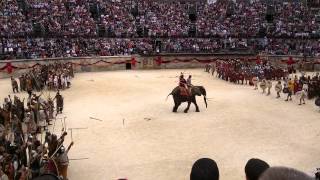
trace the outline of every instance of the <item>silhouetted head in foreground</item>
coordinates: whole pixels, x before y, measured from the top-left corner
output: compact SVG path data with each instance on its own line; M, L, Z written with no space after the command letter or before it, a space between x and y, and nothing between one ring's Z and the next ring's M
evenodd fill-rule
M43 175L42 175L33 179L34 180L59 180L61 179L56 176L51 174L45 174Z
M193 165L190 176L190 180L219 180L219 170L217 165L215 161L211 159L207 158L203 158L198 160L193 164Z
M245 171L246 177L247 180L258 180L261 174L270 167L265 161L259 159L255 159L253 158L248 161L245 167Z
M313 180L313 178L302 172L292 168L282 167L271 167L262 174L259 180Z

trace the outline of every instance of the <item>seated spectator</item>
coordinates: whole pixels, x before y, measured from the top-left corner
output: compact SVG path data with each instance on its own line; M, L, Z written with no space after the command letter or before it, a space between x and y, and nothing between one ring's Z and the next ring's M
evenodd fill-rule
M265 161L258 159L250 159L247 163L245 167L245 171L246 177L247 180L258 180L261 174L265 171L270 167Z
M190 180L219 180L219 170L217 165L215 161L211 159L207 158L203 158L198 160L193 164L193 165L190 176Z

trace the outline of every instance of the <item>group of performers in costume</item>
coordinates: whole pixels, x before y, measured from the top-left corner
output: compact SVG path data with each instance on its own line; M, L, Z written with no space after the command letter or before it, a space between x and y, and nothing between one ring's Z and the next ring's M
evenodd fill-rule
M71 63L54 63L56 64L42 65L37 65L27 72L23 74L18 77L19 82L18 86L18 81L13 77L11 77L11 81L13 92L16 93L20 91L40 91L46 88L49 90L53 90L64 89L69 88L71 84L71 80L74 76L74 74L73 67Z
M71 147L74 143L72 142L66 149L64 146L64 140L68 130L64 126L59 136L49 131L49 128L54 130L55 123L57 119L57 115L63 112L64 101L59 89L63 89L59 85L51 90L57 90L56 95L51 98L50 95L46 97L43 91L44 87L49 87L48 81L50 76L56 72L66 72L67 67L69 74L71 69L67 64L54 64L52 65L45 65L32 70L23 77L32 77L25 81L36 81L28 85L24 86L20 81L20 91L26 90L28 94L27 98L22 100L16 95L12 98L10 95L4 99L4 103L0 108L0 170L1 178L24 180L32 179L41 175L49 173L54 175L62 180L67 180L67 170L69 162L68 153ZM13 93L18 92L16 86ZM36 92L32 90L41 90L41 92ZM33 74L39 74L36 76ZM14 83L15 86L18 84Z
M215 71L217 77L230 82L242 84L248 84L254 87L255 90L262 89L262 93L271 94L271 90L273 86L273 81L277 81L274 87L277 94L276 98L280 98L282 93L287 94L285 101L292 101L292 95L297 95L299 98L299 105L305 104L305 98L311 99L315 97L318 97L315 102L317 106L320 106L320 77L318 72L312 76L306 76L303 72L299 79L297 75L294 76L289 73L294 72L293 67L294 66L290 66L290 71L287 69L273 66L267 60L262 63L252 64L238 60L221 60L214 63L205 65L205 71L214 75Z

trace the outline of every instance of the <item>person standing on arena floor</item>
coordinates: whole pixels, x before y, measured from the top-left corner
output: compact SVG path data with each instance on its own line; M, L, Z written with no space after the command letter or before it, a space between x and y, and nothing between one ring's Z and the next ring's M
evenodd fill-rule
M299 102L300 101L299 105L302 105L302 101L304 105L305 103L305 97L307 97L307 90L308 88L306 84L303 84L303 87L301 91L299 92L301 93L300 96Z
M213 77L216 70L216 66L214 62L211 66L211 68L212 66L211 73Z
M292 96L294 89L294 83L291 79L291 77L288 82L288 92L287 99L284 101L288 101L288 100L292 101Z
M283 87L282 86L281 81L278 81L278 82L275 87L275 89L277 93L277 97L275 98L280 98L280 92L281 92Z
M63 100L62 94L61 96L59 91L59 89L54 99L55 101L56 99L56 109L57 113L56 111L57 114L62 113L63 109L63 103L64 105Z
M23 85L24 78L22 73L21 77L20 75L18 79L19 79L20 90L21 92L24 91L25 87L24 89L24 83Z
M262 93L264 94L267 86L266 85L266 81L264 78L260 84L260 88L264 91Z
M253 84L254 86L254 90L258 90L258 81L259 81L257 76L254 76L252 79Z
M18 88L18 84L16 80L11 76L11 80L12 88L14 93L18 93L19 92Z
M270 91L272 87L272 81L271 80L267 80L266 84L268 91L267 90L267 95L270 95L272 93Z

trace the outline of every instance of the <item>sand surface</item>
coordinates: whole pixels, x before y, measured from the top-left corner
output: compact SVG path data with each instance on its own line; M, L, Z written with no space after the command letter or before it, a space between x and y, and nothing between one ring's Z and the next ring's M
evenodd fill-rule
M85 160L72 160L69 167L69 175L71 180L115 180L119 178L128 178L128 180L188 180L192 165L198 158L207 157L217 160L220 171L221 179L230 180L245 179L244 167L247 160L254 157L263 159L271 165L283 165L297 168L306 172L311 173L316 167L320 167L320 118L319 108L314 105L314 101L307 101L307 105L298 107L298 101L295 97L293 102L285 102L284 97L276 100L274 91L270 96L263 95L260 90L255 92L252 87L232 84L213 77L199 69L187 69L184 73L194 75L193 85L205 85L209 99L208 106L206 110L202 96L197 98L201 113L196 113L193 104L188 114L183 113L186 103L179 108L178 113L172 113L173 101L171 96L166 102L166 97L177 84L177 76L182 70L119 71L113 72L89 73L78 73L72 81L72 87L62 93L65 99L65 109L64 114L58 117L66 117L67 128L88 128L80 130L73 130L74 147L70 151L69 158L90 158ZM1 101L11 90L9 79L2 79L0 83L0 95ZM61 121L57 120L54 132L60 133L61 127ZM71 141L70 131L65 145ZM88 117L100 118L102 121L93 120ZM25 93L17 96L27 97ZM46 91L45 96L50 95Z

